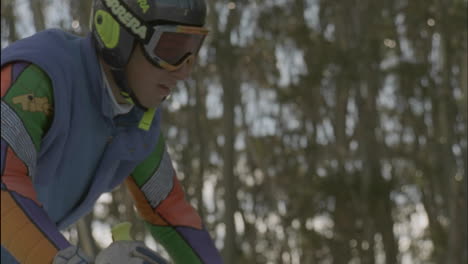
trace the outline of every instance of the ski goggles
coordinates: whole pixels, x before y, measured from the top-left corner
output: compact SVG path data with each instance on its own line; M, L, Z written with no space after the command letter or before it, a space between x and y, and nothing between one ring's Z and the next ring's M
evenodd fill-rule
M153 33L150 39L143 45L143 49L147 58L154 64L166 70L173 71L181 68L184 64L193 62L201 47L205 38L209 31L206 29L201 27L165 25L160 25L153 28Z

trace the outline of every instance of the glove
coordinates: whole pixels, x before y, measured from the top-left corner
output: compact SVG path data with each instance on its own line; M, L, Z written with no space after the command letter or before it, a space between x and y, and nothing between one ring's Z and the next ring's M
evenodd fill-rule
M78 247L74 246L71 246L67 248L58 252L53 261L52 264L87 264L92 263L90 260Z
M123 240L114 242L107 248L100 252L96 257L95 264L169 264L166 260L153 251L146 247L143 242L137 241L125 241Z

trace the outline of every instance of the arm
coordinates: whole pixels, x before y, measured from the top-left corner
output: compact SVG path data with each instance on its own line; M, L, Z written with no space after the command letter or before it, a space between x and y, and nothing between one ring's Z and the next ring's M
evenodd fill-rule
M176 264L189 263L196 263L217 264L223 262L208 232L203 228L201 219L191 205L185 200L183 191L172 166L171 160L165 148L164 140L161 135L156 149L144 162L137 167L131 177L126 180L126 183L135 200L139 213L144 219L151 233L156 240L165 247Z
M52 263L53 259L58 252L70 246L69 242L65 239L43 209L37 198L33 185L33 179L35 172L35 166L41 140L46 133L52 120L53 95L51 82L47 75L37 66L22 62L18 62L1 67L1 122L2 126L1 137L1 232L2 262L11 263L11 259L6 261L7 255L20 263Z

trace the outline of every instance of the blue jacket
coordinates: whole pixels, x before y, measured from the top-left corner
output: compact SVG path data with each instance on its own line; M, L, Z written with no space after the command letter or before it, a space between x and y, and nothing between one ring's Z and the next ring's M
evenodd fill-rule
M156 146L160 131L160 111L158 110L149 131L140 130L137 125L141 118L143 112L135 107L129 114L113 119L111 101L105 90L97 56L90 35L84 39L58 30L46 30L23 40L18 41L2 51L1 62L2 66L13 61L28 61L37 65L45 71L52 81L54 93L54 120L47 134L42 140L40 150L37 154L37 165L33 173L33 181L38 197L48 215L61 229L68 226L90 211L98 198L104 192L109 191L124 181L134 168L150 154ZM41 47L39 53L37 46Z

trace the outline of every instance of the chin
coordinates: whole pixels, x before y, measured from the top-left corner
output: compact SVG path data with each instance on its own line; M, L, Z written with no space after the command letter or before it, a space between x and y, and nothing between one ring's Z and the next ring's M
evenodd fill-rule
M160 101L156 102L145 102L143 105L148 108L156 108L160 106L162 102L163 101Z

